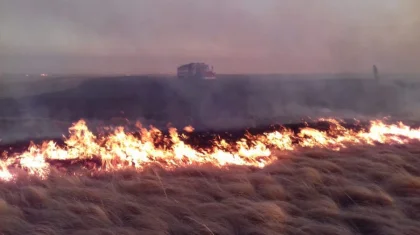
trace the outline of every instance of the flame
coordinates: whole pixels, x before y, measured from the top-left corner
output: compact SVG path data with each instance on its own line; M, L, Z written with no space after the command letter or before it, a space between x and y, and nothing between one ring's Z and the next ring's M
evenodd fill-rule
M54 141L48 141L38 145L31 143L27 151L20 153L3 153L0 162L0 179L4 181L11 181L16 176L11 172L11 168L18 167L24 169L30 174L45 178L51 172L51 160L83 160L100 159L102 165L95 170L103 170L108 171L132 167L140 170L151 164L159 164L168 169L190 165L211 164L216 166L239 165L263 167L278 159L272 154L272 150L292 151L301 148L325 148L337 151L355 145L373 145L377 143L388 144L404 144L414 140L420 140L420 129L413 129L401 122L389 125L379 120L371 121L370 129L357 131L345 128L339 121L332 119L321 119L321 120L330 124L329 130L323 131L308 127L302 128L296 135L292 130L284 129L256 135L246 134L245 137L232 144L223 139L213 140L212 146L204 149L195 148L185 143L186 135L178 133L177 129L169 127L169 136L165 136L161 131L154 127L145 128L139 123L135 124L140 135L126 131L123 127L106 128L113 131L104 135L95 135L88 128L84 120L79 121L69 128L69 138L64 137L64 147L58 146ZM194 131L193 127L189 126L183 129L189 133Z
M194 128L191 126L186 126L184 129L184 131L189 132L190 132L190 133L194 131Z

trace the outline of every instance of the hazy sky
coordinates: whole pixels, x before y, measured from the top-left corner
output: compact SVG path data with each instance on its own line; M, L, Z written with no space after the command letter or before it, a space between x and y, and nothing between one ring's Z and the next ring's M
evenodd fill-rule
M420 72L420 0L414 0L35 0L0 0L0 72L75 72L162 73L175 72L177 65L197 60L212 63L217 72L238 73L256 73L369 72L375 62L383 72Z

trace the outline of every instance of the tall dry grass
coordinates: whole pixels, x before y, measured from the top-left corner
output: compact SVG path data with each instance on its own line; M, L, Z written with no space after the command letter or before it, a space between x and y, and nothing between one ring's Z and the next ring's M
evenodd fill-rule
M415 145L398 147L384 146L369 148L358 147L338 152L319 150L308 150L288 154L278 153L279 161L261 170L243 167L233 167L229 170L214 168L210 166L185 168L170 172L155 168L140 173L129 170L92 176L64 176L57 172L45 181L23 174L14 182L0 184L0 234L151 234L155 235L166 234L298 234L342 235L359 234L400 234L415 235L420 234L420 148Z

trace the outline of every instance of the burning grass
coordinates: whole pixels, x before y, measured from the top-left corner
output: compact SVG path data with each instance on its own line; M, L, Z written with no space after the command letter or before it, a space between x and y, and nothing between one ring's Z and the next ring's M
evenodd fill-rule
M235 137L230 133L215 138L199 134L194 137L193 128L187 127L184 133L179 133L173 128L166 134L154 128L148 129L138 126L138 133L127 132L121 127L111 128L109 132L102 135L94 135L81 120L70 128L70 135L61 143L50 141L31 145L28 150L17 150L4 152L0 165L0 233L5 234L355 234L420 234L419 214L420 210L420 163L418 142L420 138L420 129L414 129L401 123L388 125L381 121L374 121L366 126L359 124L349 127L335 120L322 120L329 125L305 126L293 129L277 129L259 133L246 133Z
M228 170L211 165L183 167L168 171L161 167L148 167L139 172L132 168L109 172L102 171L94 175L83 174L71 176L53 169L46 180L20 171L14 181L0 183L0 233L7 234L332 234L420 234L419 216L420 212L420 171L419 148L417 144L407 144L403 146L352 147L341 151L322 149L304 149L278 154L281 160L261 169L247 166L236 166Z
M46 141L39 145L31 144L26 151L13 150L4 152L3 157L0 161L0 179L7 181L15 179L15 168L23 169L32 175L37 175L42 178L47 177L54 165L64 165L64 168L77 164L95 171L111 171L132 168L143 170L150 165L159 165L167 170L188 166L199 166L208 164L219 167L228 167L235 165L262 168L278 160L277 155L271 154L273 150L288 152L306 148L318 148L339 151L352 146L361 146L381 144L405 144L420 140L420 129L414 129L401 123L393 124L387 124L379 120L373 121L367 127L357 123L350 128L336 120L330 119L321 119L324 125L318 124L317 129L308 125L294 130L281 128L255 134L247 132L240 136L232 137L232 134L225 133L225 138L219 135L196 135L192 138L193 127L184 127L184 133L180 133L174 128L169 128L169 132L165 133L153 127L143 128L140 124L136 124L138 132L130 132L121 127L105 127L102 135L96 135L91 132L83 119L68 129L70 134L61 145L53 141ZM306 168L307 175L311 178L317 178L316 173L310 168Z

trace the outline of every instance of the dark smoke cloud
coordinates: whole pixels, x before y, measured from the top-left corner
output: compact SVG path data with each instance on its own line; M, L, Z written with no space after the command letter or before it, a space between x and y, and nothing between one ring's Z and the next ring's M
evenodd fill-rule
M315 1L275 0L254 1L250 0L218 0L206 1L184 0L173 1L167 0L142 1L134 0L85 0L36 0L0 0L0 72L17 71L82 72L106 73L113 72L142 73L173 72L176 65L195 60L203 60L214 64L219 72L237 73L314 72L370 72L371 65L375 63L388 72L419 72L416 58L420 57L419 22L417 17L420 7L417 0L360 0L346 1L324 0Z

